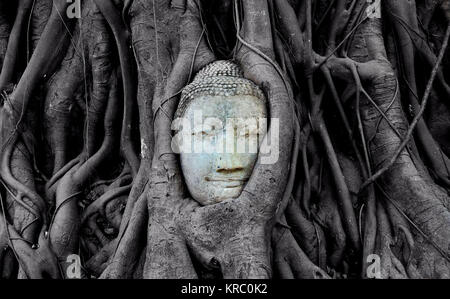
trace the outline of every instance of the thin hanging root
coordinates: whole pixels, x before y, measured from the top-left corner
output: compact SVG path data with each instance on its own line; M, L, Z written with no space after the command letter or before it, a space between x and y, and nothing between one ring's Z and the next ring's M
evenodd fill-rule
M340 208L342 209L344 227L347 233L354 250L359 251L361 246L360 239L356 217L353 207L349 191L347 186L335 152L322 116L320 110L321 101L322 97L317 97L314 92L312 76L308 76L308 85L310 100L310 104L312 113L311 116L314 130L318 133L323 143L328 161L332 171L338 195ZM306 73L310 72L314 66L314 61L312 43L312 29L311 0L307 0L305 8L306 12L306 38L307 42L306 46L305 57ZM325 63L326 59L322 62Z
M307 147L309 139L311 132L311 126L307 125L306 133L305 131L302 149L302 160L304 179L303 185L299 183L298 189L296 192L296 199L301 198L301 206L305 213L308 218L310 217L311 193L311 181L309 165L307 153ZM302 192L302 185L303 187L303 195Z
M369 265L367 263L367 256L375 252L377 226L376 213L376 198L374 186L370 186L367 191L366 210L365 216L364 231L362 243L363 244L362 265L362 276L368 275L366 270ZM366 166L366 171L363 172L363 179L367 181L368 176L372 175L372 172L366 138L364 132L360 108L360 97L362 86L356 67L352 63L352 73L355 80L356 88L356 112L359 132L363 149Z
M346 183L335 152L329 135L322 117L318 116L316 127L319 135L322 140L335 183L339 200L340 200L339 204L342 210L344 226L354 250L358 252L361 247L360 239L356 217L348 188Z
M294 184L297 168L298 161L298 157L300 150L300 127L298 117L293 112L294 116L294 141L292 151L292 157L290 167L289 166L290 171L286 186L285 191L277 212L276 217L279 218L284 214L285 210L288 205L289 201L291 201Z
M366 76L370 78L371 74L369 74L371 68L376 66L376 64L380 62L375 60L364 63L358 63L348 58L338 58L333 56L333 57L328 58L326 64L329 69L334 71L335 77L339 77L342 79L346 79L349 83L353 83L355 80L355 68L358 67L358 78L363 76L359 73L363 72L365 77ZM361 83L358 87L365 97L369 100L370 104L374 106L380 114L380 118L385 120L398 137L403 141L403 137L394 125L389 119L385 113L389 110L384 111L376 104L370 96L365 90ZM327 59L319 55L315 54L315 58L317 65L322 65ZM398 95L397 89L394 96ZM395 97L392 97L392 103L395 99ZM359 78L357 81L360 82Z
M317 33L321 26L324 22L326 18L332 9L336 0L332 0L330 1L329 1L328 5L319 21L317 22L315 30L315 33Z
M362 157L358 148L356 144L355 139L341 101L338 95L336 87L333 80L329 69L325 67L321 67L322 71L326 79L328 87L331 91L335 104L338 109L339 114L344 125L348 137L358 161L361 170L364 176L368 178L366 167L368 166L364 164Z
M396 90L392 98L392 99L387 107L384 112L380 109L376 109L384 113L383 114L380 116L376 126L376 130L375 132L377 132L384 118L384 120L386 120L391 127L396 133L400 140L403 140L403 136L401 136L397 129L387 117L386 114L392 107L394 105L397 95L399 87L398 80L396 80L397 84L396 85ZM379 107L373 100L364 89L361 89L366 97L375 107ZM376 136L376 134L375 133L367 140L367 144L371 144Z
M446 49L449 41L450 35L450 24L448 24L443 44L427 85L421 104L420 110L411 123L405 138L400 145L389 162L384 167L379 170L367 180L363 184L360 189L362 190L374 182L386 171L393 165L398 158L409 142L411 138L415 128L418 123L422 118L422 116L425 111L428 100L432 90L434 80L441 62L445 54ZM445 183L450 182L448 175L447 178L441 178Z
M406 33L413 43L415 47L414 50L418 52L426 61L428 65L432 68L434 67L437 58L427 42L427 38L426 38L421 30L416 26L418 24L410 24L410 23L394 13L392 13L392 18L401 25L404 32L401 34ZM450 96L450 86L446 83L442 67L437 70L437 81L442 89L446 94L446 96ZM414 90L410 90L412 91L414 97L415 95Z
M405 79L409 88L408 93L408 100L413 109L415 116L413 120L414 125L410 127L417 127L417 138L425 156L429 163L429 167L435 175L438 182L450 189L450 181L449 174L447 170L450 166L450 160L442 152L439 146L431 134L424 120L421 116L425 108L422 101L419 106L417 95L418 91L416 79L414 40L416 36L412 35L410 31L418 35L419 27L416 16L415 2L403 1L396 1L388 0L386 3L397 36L400 52L402 55L402 67ZM438 58L435 63L431 74L431 78L439 77L439 71L442 58ZM448 42L448 38L444 37L443 46ZM428 92L431 93L432 87L432 83ZM447 36L448 28L445 35ZM429 94L426 97L428 100ZM443 51L441 50L440 56Z
M127 44L129 41L130 34L123 21L120 14L111 0L94 0L94 1L107 21L114 35L118 49L123 83L124 95L124 113L121 138L121 147L125 157L131 168L133 177L135 177L138 171L140 162L139 157L134 148L132 141L132 128L134 123L133 112L136 102L136 84L134 68L135 62L133 51L131 49Z

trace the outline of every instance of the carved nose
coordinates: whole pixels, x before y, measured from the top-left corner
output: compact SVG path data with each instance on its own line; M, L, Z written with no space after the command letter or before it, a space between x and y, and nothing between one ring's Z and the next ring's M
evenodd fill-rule
M222 155L218 157L217 162L216 172L220 173L225 174L236 172L244 170L243 166L242 165L239 160L235 156L233 159L233 155L227 154L226 155Z

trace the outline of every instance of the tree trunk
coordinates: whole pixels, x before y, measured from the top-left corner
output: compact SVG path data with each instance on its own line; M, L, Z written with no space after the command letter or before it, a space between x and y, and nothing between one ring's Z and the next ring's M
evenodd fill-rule
M345 0L150 0L89 0L69 2L62 0L0 0L0 278L425 278L450 278L450 120L450 57L447 48L450 32L450 2L446 0L387 1ZM268 135L279 134L277 160L272 164L257 162L242 194L237 198L203 207L188 194L178 156L172 149L172 124L182 90L202 68L217 60L231 60L243 70L243 76L258 85L266 96L269 118L279 120L279 127L271 123Z

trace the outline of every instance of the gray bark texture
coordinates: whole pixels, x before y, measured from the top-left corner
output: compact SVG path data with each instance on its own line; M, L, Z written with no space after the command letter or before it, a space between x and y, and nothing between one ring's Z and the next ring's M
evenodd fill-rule
M5 279L46 278L73 278L74 257L79 258L80 278L296 278L450 278L450 52L447 48L450 34L450 1L446 0L134 0L0 0L0 277ZM246 78L260 86L266 96L269 116L279 120L279 158L275 164L257 163L240 197L204 207L192 199L185 185L178 155L172 151L172 122L184 87L191 82L198 70L217 60L231 60L240 66ZM81 12L74 18L70 12Z

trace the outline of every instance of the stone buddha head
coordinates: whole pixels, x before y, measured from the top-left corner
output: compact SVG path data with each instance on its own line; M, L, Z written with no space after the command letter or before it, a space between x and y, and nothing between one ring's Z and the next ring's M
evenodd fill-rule
M180 102L175 115L177 126L182 125L182 130L175 128L178 132L175 139L177 149L180 154L181 167L187 187L192 197L202 205L208 205L239 197L252 172L258 157L259 147L263 138L267 114L265 97L261 89L254 83L244 77L238 65L230 61L216 61L206 66L197 74L192 83L183 89Z

